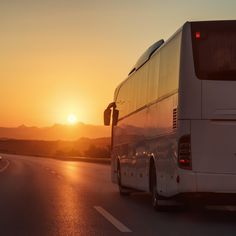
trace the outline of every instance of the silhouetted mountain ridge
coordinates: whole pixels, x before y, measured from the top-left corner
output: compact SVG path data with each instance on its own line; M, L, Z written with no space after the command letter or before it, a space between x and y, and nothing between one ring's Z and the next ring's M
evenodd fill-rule
M86 124L82 123L79 123L75 125L68 125L56 124L52 126L39 128L34 126L30 127L25 125L21 125L17 127L0 127L0 138L15 139L39 140L76 140L83 137L89 138L93 139L101 137L110 137L110 128L103 126Z

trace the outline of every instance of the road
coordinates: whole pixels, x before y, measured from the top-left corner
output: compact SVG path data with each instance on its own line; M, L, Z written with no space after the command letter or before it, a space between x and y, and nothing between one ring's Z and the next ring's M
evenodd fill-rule
M0 235L3 236L33 235L31 236L56 235L62 236L77 235L83 235L87 236L94 235L120 235L124 234L139 235L178 236L193 235L236 235L236 208L232 206L224 207L218 207L201 211L186 209L179 207L174 207L170 210L166 212L155 212L152 208L150 202L150 196L146 194L133 194L128 197L122 197L118 194L117 187L110 182L110 169L109 165L80 162L69 162L43 158L9 155L3 155L4 160L0 165Z

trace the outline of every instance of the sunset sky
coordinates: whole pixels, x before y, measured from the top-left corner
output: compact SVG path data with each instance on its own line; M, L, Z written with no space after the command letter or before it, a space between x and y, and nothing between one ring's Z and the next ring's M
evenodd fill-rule
M173 33L185 22L191 20L236 19L236 0L230 0L115 0L0 0L0 68L1 92L0 107L1 111L0 126L17 126L23 124L33 126L49 126L55 123L67 123L67 119L70 114L74 114L79 121L91 124L102 124L102 116L104 108L112 101L114 90L118 83L125 78L132 66L143 51L154 42L162 38L166 39Z

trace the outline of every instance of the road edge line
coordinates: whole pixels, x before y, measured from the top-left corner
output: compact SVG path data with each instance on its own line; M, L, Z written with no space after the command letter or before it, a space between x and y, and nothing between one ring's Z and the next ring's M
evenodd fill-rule
M6 160L7 164L2 168L0 169L0 173L1 173L7 169L10 163L8 160Z

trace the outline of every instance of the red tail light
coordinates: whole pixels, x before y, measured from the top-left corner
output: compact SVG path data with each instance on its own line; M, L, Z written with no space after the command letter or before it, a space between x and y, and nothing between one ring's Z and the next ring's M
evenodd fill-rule
M200 32L196 32L195 34L195 38L198 39L202 38L201 37L201 33Z
M191 152L191 140L190 135L184 135L179 139L178 152L178 164L180 168L185 169L191 170L192 169Z

